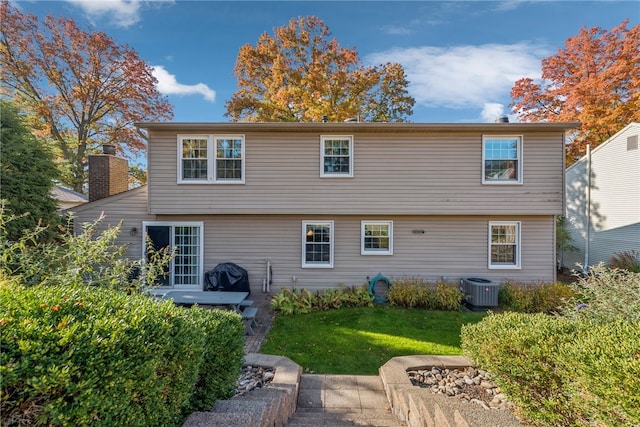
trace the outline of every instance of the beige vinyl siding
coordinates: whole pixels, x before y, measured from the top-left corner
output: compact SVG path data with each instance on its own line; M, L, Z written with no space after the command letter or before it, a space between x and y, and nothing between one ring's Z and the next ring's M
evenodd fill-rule
M419 276L431 281L443 277L456 282L461 277L475 276L499 280L512 277L524 281L554 281L553 216L452 216L368 216L286 215L228 215L196 216L159 216L158 221L204 221L204 266L205 272L224 262L233 262L248 270L252 291L260 292L265 275L266 260L271 259L273 271L272 292L293 286L314 290L344 286L362 285L379 273L395 279L404 276ZM488 221L514 221L521 221L522 233L522 270L488 270ZM301 268L302 246L301 223L315 220L334 220L334 268ZM394 231L394 255L369 257L360 253L360 240L361 220L392 220ZM425 230L424 234L415 234L412 230Z
M155 214L359 214L399 215L490 214L544 215L563 213L563 139L560 131L518 133L523 135L523 185L482 185L482 132L448 132L427 134L415 132L350 132L354 137L354 176L350 178L320 178L320 132L244 132L246 169L245 185L195 184L177 184L177 134L221 134L214 127L190 131L176 127L175 131L151 131L149 147L149 177L150 211ZM494 136L499 133L486 131ZM502 134L511 135L513 130Z
M611 138L594 149L591 156L591 213L588 264L594 265L600 262L607 262L611 256L617 252L636 250L640 253L640 149L627 150L627 137L640 135L640 123L632 123ZM573 239L573 243L579 250L575 252L564 253L564 265L570 268L575 268L577 262L584 265L588 223L587 211L588 163L586 157L581 159L566 171L567 215L569 230Z
M127 256L134 259L139 259L142 255L143 233L142 222L154 220L156 216L148 214L147 201L147 185L117 195L85 204L69 210L74 216L74 230L76 234L82 232L82 224L91 223L97 220L104 214L104 218L99 224L98 230L104 230L108 227L114 227L121 223L121 230L115 244L127 246ZM130 230L135 227L137 231L136 235L131 235Z

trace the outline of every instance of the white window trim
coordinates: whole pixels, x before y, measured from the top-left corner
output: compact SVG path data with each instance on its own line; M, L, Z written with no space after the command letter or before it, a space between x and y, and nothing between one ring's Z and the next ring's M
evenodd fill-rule
M482 148L481 146L482 155L481 176L483 185L523 185L523 135L483 135L482 138ZM493 180L485 178L485 142L489 139L518 139L517 149L518 155L517 160L518 162L517 179L509 180Z
M246 163L245 150L246 143L245 139L245 135L239 134L211 134L207 135L203 134L177 134L177 184L245 184L245 167ZM241 160L241 179L234 180L228 179L217 179L216 168L217 151L216 146L217 139L242 139ZM207 179L183 179L182 162L182 139L207 139Z
M361 255L393 255L393 221L387 220L375 220L371 221L367 220L363 220L361 223ZM388 250L374 250L365 248L365 225L384 225L388 226L389 234L389 246Z
M302 221L302 225L301 240L302 240L301 265L302 268L334 268L334 249L335 245L334 236L334 220L324 220L314 221ZM306 225L328 225L330 228L330 262L325 264L317 263L306 263Z
M521 270L521 221L490 221L488 229L488 268L494 270ZM516 264L509 265L507 264L492 264L491 258L492 238L492 226L516 226Z
M198 256L200 261L198 274L199 276L199 285L179 285L179 290L202 290L204 282L204 222L200 221L143 221L142 226L142 259L146 261L146 230L148 226L171 226L172 228L177 226L196 227L200 227L199 240L199 251ZM171 288L175 288L173 270L174 268L173 259L170 263L170 285L161 287L162 289ZM171 238L173 246L173 243L174 236L172 232Z
M353 167L354 163L354 140L352 135L321 135L320 140L320 177L325 178L352 178L354 175L354 171ZM326 173L324 170L324 154L325 140L331 140L340 139L344 139L349 140L349 173Z

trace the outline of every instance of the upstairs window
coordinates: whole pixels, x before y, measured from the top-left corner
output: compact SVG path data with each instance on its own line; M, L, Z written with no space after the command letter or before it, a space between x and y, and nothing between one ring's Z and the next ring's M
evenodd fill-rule
M488 265L489 269L520 269L520 222L515 221L513 222L489 222L489 261Z
M178 135L178 183L244 183L244 136L240 135Z
M207 181L208 177L208 136L189 136L180 138L181 173L181 180L186 181Z
M353 136L321 136L321 156L320 163L321 177L353 177Z
M482 153L483 159L482 174L482 184L522 184L522 136L483 136L483 142Z
M361 221L361 255L393 255L393 225L392 221Z
M216 172L215 176L218 181L243 181L243 159L244 148L243 139L236 137L215 137L216 153L216 157L215 166Z

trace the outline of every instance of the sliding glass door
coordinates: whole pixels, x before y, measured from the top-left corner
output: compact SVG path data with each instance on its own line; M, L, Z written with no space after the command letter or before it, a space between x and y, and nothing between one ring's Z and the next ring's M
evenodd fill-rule
M145 232L156 250L167 247L175 248L176 252L175 257L168 267L167 274L158 279L160 285L181 288L193 288L202 289L203 265L203 222L143 222ZM147 256L145 248L145 257Z

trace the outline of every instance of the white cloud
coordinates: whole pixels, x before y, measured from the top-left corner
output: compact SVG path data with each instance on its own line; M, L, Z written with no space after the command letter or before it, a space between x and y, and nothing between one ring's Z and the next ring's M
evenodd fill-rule
M66 0L79 7L91 18L97 18L105 16L110 16L115 26L126 28L140 21L139 10L142 3L138 0Z
M396 62L403 65L409 81L409 92L416 100L417 104L429 107L458 108L484 108L501 100L510 98L510 91L515 81L523 77L539 78L541 71L541 59L550 53L539 46L523 42L509 45L494 44L441 47L428 46L412 48L397 48L369 55L364 58L365 62L374 65L389 62Z
M135 24L141 20L140 13L142 7L153 7L160 6L164 4L173 4L175 0L78 0L65 0L81 9L91 20L104 17L110 18L112 24L118 27L127 28Z
M178 82L175 75L171 74L162 66L153 66L153 75L158 81L157 87L159 92L165 95L189 95L200 94L206 101L215 102L216 92L203 83L198 83L194 85L187 85L179 83Z

